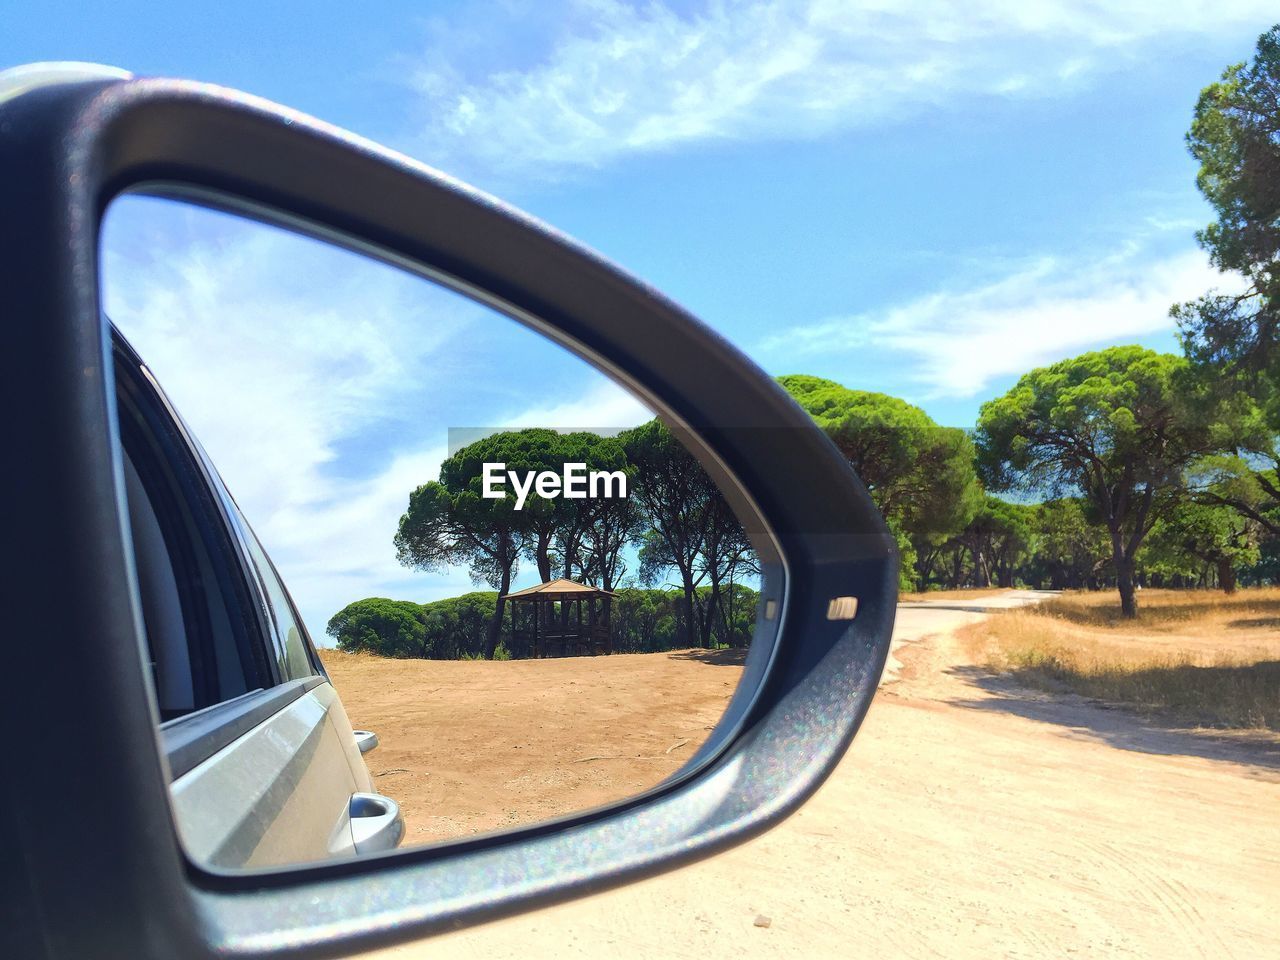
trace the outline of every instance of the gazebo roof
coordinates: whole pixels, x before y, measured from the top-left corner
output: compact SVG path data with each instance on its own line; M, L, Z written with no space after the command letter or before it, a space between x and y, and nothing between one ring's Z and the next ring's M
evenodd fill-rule
M563 578L562 577L515 592L506 594L503 599L531 599L540 597L549 600L580 596L613 596L613 592Z

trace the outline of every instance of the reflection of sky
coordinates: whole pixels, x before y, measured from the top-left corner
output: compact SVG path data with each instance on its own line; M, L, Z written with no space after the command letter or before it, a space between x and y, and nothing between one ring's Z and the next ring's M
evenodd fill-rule
M231 216L174 202L130 195L111 206L103 232L103 278L106 312L149 364L212 458L279 568L315 639L322 640L327 619L349 601L372 595L426 601L473 589L464 569L424 575L396 564L391 540L412 488L437 476L452 428L482 424L578 427L585 422L630 427L651 415L635 399L579 359L510 319L427 281L332 246ZM515 586L536 583L536 568L525 563Z

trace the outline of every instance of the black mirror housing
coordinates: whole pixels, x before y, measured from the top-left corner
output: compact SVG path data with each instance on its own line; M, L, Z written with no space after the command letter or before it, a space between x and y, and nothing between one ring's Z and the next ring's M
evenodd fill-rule
M0 681L0 714L8 728L41 732L11 741L10 784L0 822L0 861L7 863L0 907L0 955L56 958L332 955L446 930L601 890L701 858L762 832L798 807L839 762L870 704L888 652L898 585L895 541L848 463L779 386L732 346L657 292L546 226L415 161L273 104L199 83L109 76L40 84L0 99L0 278L8 367L0 383L9 412L0 489L10 509L5 589L10 644ZM120 192L142 188L282 223L421 273L494 306L544 333L622 382L663 415L725 489L740 516L754 518L771 618L727 714L694 761L664 785L622 804L523 830L393 854L261 874L215 874L190 864L176 840L141 653L143 640L125 506L108 337L99 297L97 229L106 207Z

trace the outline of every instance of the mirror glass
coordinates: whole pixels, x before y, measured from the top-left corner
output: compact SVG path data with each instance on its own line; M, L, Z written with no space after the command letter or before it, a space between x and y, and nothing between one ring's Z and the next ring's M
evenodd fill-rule
M220 870L297 863L446 841L532 824L619 801L654 787L680 770L707 740L737 688L764 603L758 553L717 486L660 417L593 366L521 323L432 281L329 243L211 208L131 193L110 205L102 233L103 304L112 326L120 432L148 664L181 839L194 860Z

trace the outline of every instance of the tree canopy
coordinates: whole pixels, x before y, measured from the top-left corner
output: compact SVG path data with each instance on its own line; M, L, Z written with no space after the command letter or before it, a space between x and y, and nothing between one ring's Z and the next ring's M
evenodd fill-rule
M974 568L976 586L985 587L994 583L1002 587L1013 587L1015 569L1031 545L1033 533L1034 508L1023 504L1013 503L988 494L976 514L956 538L971 556Z
M588 432L565 433L535 428L492 434L459 450L442 463L438 477L413 490L394 538L399 562L414 569L437 571L456 564L466 565L473 582L497 588L482 655L491 659L499 649L506 596L523 557L533 562L543 583L559 575L613 590L628 571L628 557L638 558L641 577L651 583L676 570L686 606L678 622L689 644L710 646L731 627L734 583L759 570L744 531L704 469L665 425L656 419L612 438ZM628 497L546 498L531 491L521 510L514 509L516 494L507 486L501 498L484 498L484 464L503 463L508 471L526 473L560 472L566 463L583 463L587 471L622 472L628 479Z
M1255 564L1260 560L1258 524L1229 507L1186 500L1180 503L1153 527L1146 549L1145 565L1149 569L1171 576L1193 577L1198 563L1209 564L1216 570L1219 584L1226 593L1235 592L1238 568Z
M458 659L479 657L484 654L490 620L496 596L493 591L477 591L425 604L381 598L370 598L350 603L330 619L325 632L336 641L337 649L353 653L366 652L393 658ZM508 625L504 620L499 642L508 648L510 644Z
M1246 517L1280 534L1275 519L1280 497L1275 468L1280 467L1280 286L1280 25L1259 37L1253 60L1228 67L1221 79L1201 91L1187 138L1188 148L1200 164L1196 184L1217 215L1214 221L1197 233L1197 239L1219 269L1240 276L1238 293L1209 292L1195 301L1175 306L1172 312L1179 323L1185 354L1216 395L1235 404L1234 435L1226 448L1240 458L1234 467L1219 460L1219 479L1235 475L1232 491L1207 492L1201 503L1233 506ZM1255 469L1260 460L1268 469Z
M1280 24L1258 38L1254 59L1227 67L1220 80L1203 89L1196 104L1193 121L1186 137L1188 148L1200 165L1196 185L1215 210L1217 218L1196 235L1220 270L1241 272L1259 281L1268 290L1277 279L1276 267L1280 257Z
M1280 25L1259 36L1254 60L1227 68L1220 80L1201 90L1186 143L1199 164L1196 185L1218 216L1195 236L1219 270L1240 275L1244 288L1238 293L1207 293L1196 301L1173 307L1189 359L1216 369L1217 374L1243 374L1254 383L1276 380L1276 340L1280 333L1280 185Z
M964 528L981 506L983 493L974 470L974 452L971 440L963 430L939 426L923 410L900 399L884 394L850 389L830 380L808 375L789 375L778 378L780 383L814 419L850 463L897 536L903 555L903 578L909 583L915 553L930 544L937 544Z
M466 564L473 582L496 587L498 592L484 651L485 659L491 659L496 651L505 602L504 598L540 512L536 504L523 511L514 511L514 494L508 490L502 498L483 498L482 476L484 462L506 462L511 469L529 469L531 463L541 465L540 435L552 431L526 431L496 434L468 445L443 461L438 480L426 483L412 491L407 512L401 517L394 539L399 562L415 569L435 572L454 564Z
M1134 560L1143 541L1161 515L1167 513L1185 490L1185 472L1196 460L1216 450L1221 430L1198 409L1196 389L1186 359L1136 346L1123 346L1089 353L1026 373L1008 393L981 406L976 436L980 466L990 489L1057 495L1079 493L1108 531L1112 544L1112 557L1125 615L1136 614Z
M1086 502L1076 496L1045 501L1036 507L1033 525L1034 549L1029 574L1039 581L1042 577L1046 586L1056 589L1077 588L1096 589L1102 581L1104 572L1111 559L1112 553L1108 531L1092 520Z
M471 659L483 656L496 595L493 591L478 591L422 604L407 601L371 598L351 602L329 620L326 631L344 653L369 653L390 658ZM613 648L619 653L652 653L687 647L690 632L683 620L683 595L679 589L652 589L624 587L615 592L613 611ZM715 635L716 647L743 647L749 644L754 629L758 592L740 583L722 591L722 604L726 614ZM532 653L513 636L509 616L503 616L494 659L521 659ZM709 587L700 587L703 606L708 605Z
M645 584L655 585L668 570L675 572L683 598L683 622L690 631L690 644L710 647L713 634L724 619L724 589L732 590L734 582L759 570L749 539L718 488L699 463L667 426L656 418L618 436L635 471L634 500L642 511L647 529L639 538L640 575Z
M326 630L327 634L335 640L339 649L351 653L368 652L395 658L410 658L427 657L429 649L421 605L412 602L382 598L367 598L349 604L329 619Z
M1253 61L1229 66L1220 79L1201 91L1186 140L1191 153L1200 164L1195 183L1218 216L1196 236L1218 269L1243 276L1245 291L1236 295L1207 294L1198 301L1175 308L1190 357L1205 362L1276 374L1280 284L1280 25L1259 37Z

